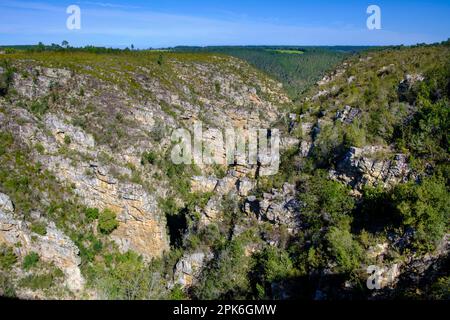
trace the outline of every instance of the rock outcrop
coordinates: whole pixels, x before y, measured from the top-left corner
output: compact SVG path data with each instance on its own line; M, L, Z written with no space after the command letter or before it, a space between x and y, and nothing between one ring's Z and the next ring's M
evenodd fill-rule
M58 230L52 221L47 224L45 235L37 234L31 231L28 223L15 216L12 203L7 195L0 193L0 243L14 248L15 254L22 259L31 252L36 252L41 260L52 264L62 270L65 276L65 282L70 291L78 294L84 287L85 282L80 270L79 266L81 262L78 248L62 231Z
M395 185L401 182L405 182L412 178L413 173L407 162L405 154L393 154L391 160L387 157L391 151L381 146L367 146L362 148L351 147L342 160L337 163L336 170L330 171L330 177L348 184L359 191L365 185L376 185L380 184L386 187Z
M202 270L207 263L209 261L213 258L213 254L211 252L205 253L201 251L183 255L183 257L179 260L175 266L173 281L170 286L176 285L180 285L182 289L193 286L197 282Z

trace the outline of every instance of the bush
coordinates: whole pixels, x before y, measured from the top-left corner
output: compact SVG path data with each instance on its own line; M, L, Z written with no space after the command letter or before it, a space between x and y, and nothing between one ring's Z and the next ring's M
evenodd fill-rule
M46 230L46 224L42 222L36 222L31 225L31 231L38 234L43 236L46 235L47 231Z
M84 212L85 214L86 219L90 222L94 221L94 220L98 219L99 215L99 210L96 208L86 208Z
M0 65L0 67L4 69L2 74L1 72L0 77L0 96L4 96L7 95L13 80L14 70L8 61L3 61Z
M30 107L30 111L34 114L38 116L44 115L48 110L49 109L48 100L43 98L44 99L37 100L32 103Z
M65 135L64 138L64 142L67 146L68 145L71 143L71 137L69 135Z
M41 289L50 289L54 285L55 281L63 277L63 272L59 269L56 268L50 272L45 274L35 275L30 275L22 279L19 283L20 286L29 288L34 290Z
M427 251L434 248L438 241L441 240L449 225L450 213L450 195L443 179L433 177L431 178L426 178L418 184L413 182L396 186L394 190L391 198L397 214L401 217L403 226L413 228L414 232L414 248Z
M181 285L176 285L171 291L169 295L169 300L187 300L188 298L187 294L184 292L180 286Z
M131 251L124 253L114 253L106 256L102 262L97 263L91 271L91 277L90 281L94 282L95 286L105 298L118 300L121 299L129 300L148 299L161 299L162 295L163 285L160 278L147 266L139 255Z
M447 277L442 277L437 280L432 286L431 289L431 293L430 297L433 299L440 300L450 300L450 276L445 276Z
M336 181L329 180L325 171L318 170L315 175L306 179L302 185L302 189L298 199L305 204L305 208L303 210L305 217L310 225L319 228L323 226L323 219L327 220L330 223L338 223L340 219L346 215L351 213L355 205L355 201L349 194L349 188Z
M329 231L327 235L327 240L329 244L329 248L333 257L333 261L337 263L337 272L349 273L356 270L360 267L363 251L361 247L358 242L353 239L353 236L349 230L343 230L336 227L332 227Z
M280 280L288 277L293 274L293 266L287 252L281 250L273 247L266 247L263 251L258 253L254 255L254 267L252 268L261 282L265 284L269 284L275 281Z
M39 261L39 255L35 252L30 252L29 254L24 257L23 264L23 268L24 270L28 270L35 266Z
M17 262L17 257L14 253L12 248L2 245L0 248L0 269L5 270L7 271L11 269L13 265Z
M197 287L194 290L194 295L200 299L233 299L246 298L250 288L250 283L248 278L249 264L249 258L245 254L242 244L235 240L228 243L218 254L218 255L204 272Z
M98 230L103 234L107 235L109 234L116 229L119 225L118 221L116 219L116 214L110 210L106 209L101 212L100 213L98 219Z
M148 163L153 165L155 164L158 157L156 153L152 151L146 151L148 152L144 152L141 159L141 164L144 165Z

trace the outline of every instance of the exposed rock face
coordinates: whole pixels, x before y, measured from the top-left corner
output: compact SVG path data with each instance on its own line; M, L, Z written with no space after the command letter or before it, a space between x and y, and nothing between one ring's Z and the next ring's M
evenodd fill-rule
M59 118L52 114L50 114L45 117L44 122L46 126L53 134L59 143L64 143L65 138L77 144L82 150L81 151L87 152L83 149L95 148L95 143L93 138L91 134L87 134L82 130L72 125L65 123Z
M12 213L14 210L13 204L8 196L2 193L0 193L0 210L6 213Z
M213 177L194 176L191 181L191 188L193 192L198 192L205 193L214 191L218 182L218 179Z
M391 186L400 182L404 182L411 178L412 172L406 160L406 156L402 154L395 154L392 160L388 160L383 156L379 159L376 158L378 154L388 153L390 151L382 147L374 146L367 146L363 148L351 147L342 160L336 165L336 171L331 171L330 176L334 179L342 181L359 190L364 185L376 185L381 184L384 186Z
M346 124L351 124L354 120L361 112L361 110L357 108L353 108L347 105L346 105L344 109L341 111L337 111L335 119L338 121L342 122Z
M260 219L278 225L286 226L289 232L296 233L301 226L300 211L301 205L297 199L296 200L295 186L285 183L283 186L283 190L278 190L274 189L271 193L264 193L262 199L260 200L253 196L247 197L247 198L244 204L244 211L248 214L253 214Z
M66 285L72 292L78 292L82 290L84 286L84 281L79 268L81 261L79 255L79 250L75 244L55 226L52 222L48 223L45 235L40 235L32 232L24 221L14 217L13 206L8 196L0 193L0 243L4 243L13 247L16 254L22 258L32 251L38 253L41 260L47 262L52 263L64 272Z
M238 187L239 195L244 197L248 195L251 190L255 187L255 182L248 178L244 177L240 179L239 178Z
M174 285L179 285L183 288L189 287L196 283L201 272L205 264L213 258L213 254L210 252L206 253L202 252L195 252L190 254L185 254L177 263L175 267L173 282Z
M149 258L160 255L169 248L165 224L165 220L159 208L155 195L147 193L141 185L119 181L110 175L107 168L99 167L93 162L86 167L72 167L69 161L61 159L60 161L49 160L48 165L63 181L70 181L76 186L76 191L87 206L102 209L108 208L116 213L120 226L111 234L111 238L118 244L121 251L133 250ZM92 171L91 175L86 175L86 171Z
M398 93L400 101L407 101L411 103L414 102L414 96L411 89L412 89L414 85L418 82L424 81L425 79L424 75L418 74L406 74L405 79L401 81L398 87Z
M71 72L68 70L62 69L39 67L40 66L27 70L30 75L25 77L19 73L15 73L14 78L14 86L18 93L29 98L36 98L48 94L53 89L67 84L71 78Z

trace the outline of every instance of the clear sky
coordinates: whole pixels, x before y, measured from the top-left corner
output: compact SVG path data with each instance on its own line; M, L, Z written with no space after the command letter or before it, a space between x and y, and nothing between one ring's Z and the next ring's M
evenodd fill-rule
M255 0L138 0L134 1L114 0L70 1L20 0L0 0L0 45L21 44L34 44L41 41L47 44L56 43L66 40L73 46L90 45L121 47L133 45L138 48L161 47L181 45L378 45L428 43L446 40L450 37L450 0L419 1L411 0L382 1L376 0L371 1L277 0L273 1ZM366 12L367 7L373 3L381 8L381 30L367 30L366 21L369 16ZM66 21L69 16L65 9L72 4L80 6L81 12L81 30L67 30Z

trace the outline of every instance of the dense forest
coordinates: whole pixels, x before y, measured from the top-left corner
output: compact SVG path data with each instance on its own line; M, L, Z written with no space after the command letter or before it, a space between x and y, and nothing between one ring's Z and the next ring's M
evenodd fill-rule
M354 53L365 50L369 50L381 49L377 47L349 46L337 46L329 47L323 46L319 47L303 46L227 46L223 47L217 46L212 46L208 47L177 47L170 49L176 52L211 52L227 54L242 59L280 81L284 84L286 90L293 100L297 100L302 93L310 86L319 80L328 71L329 71L345 58Z

